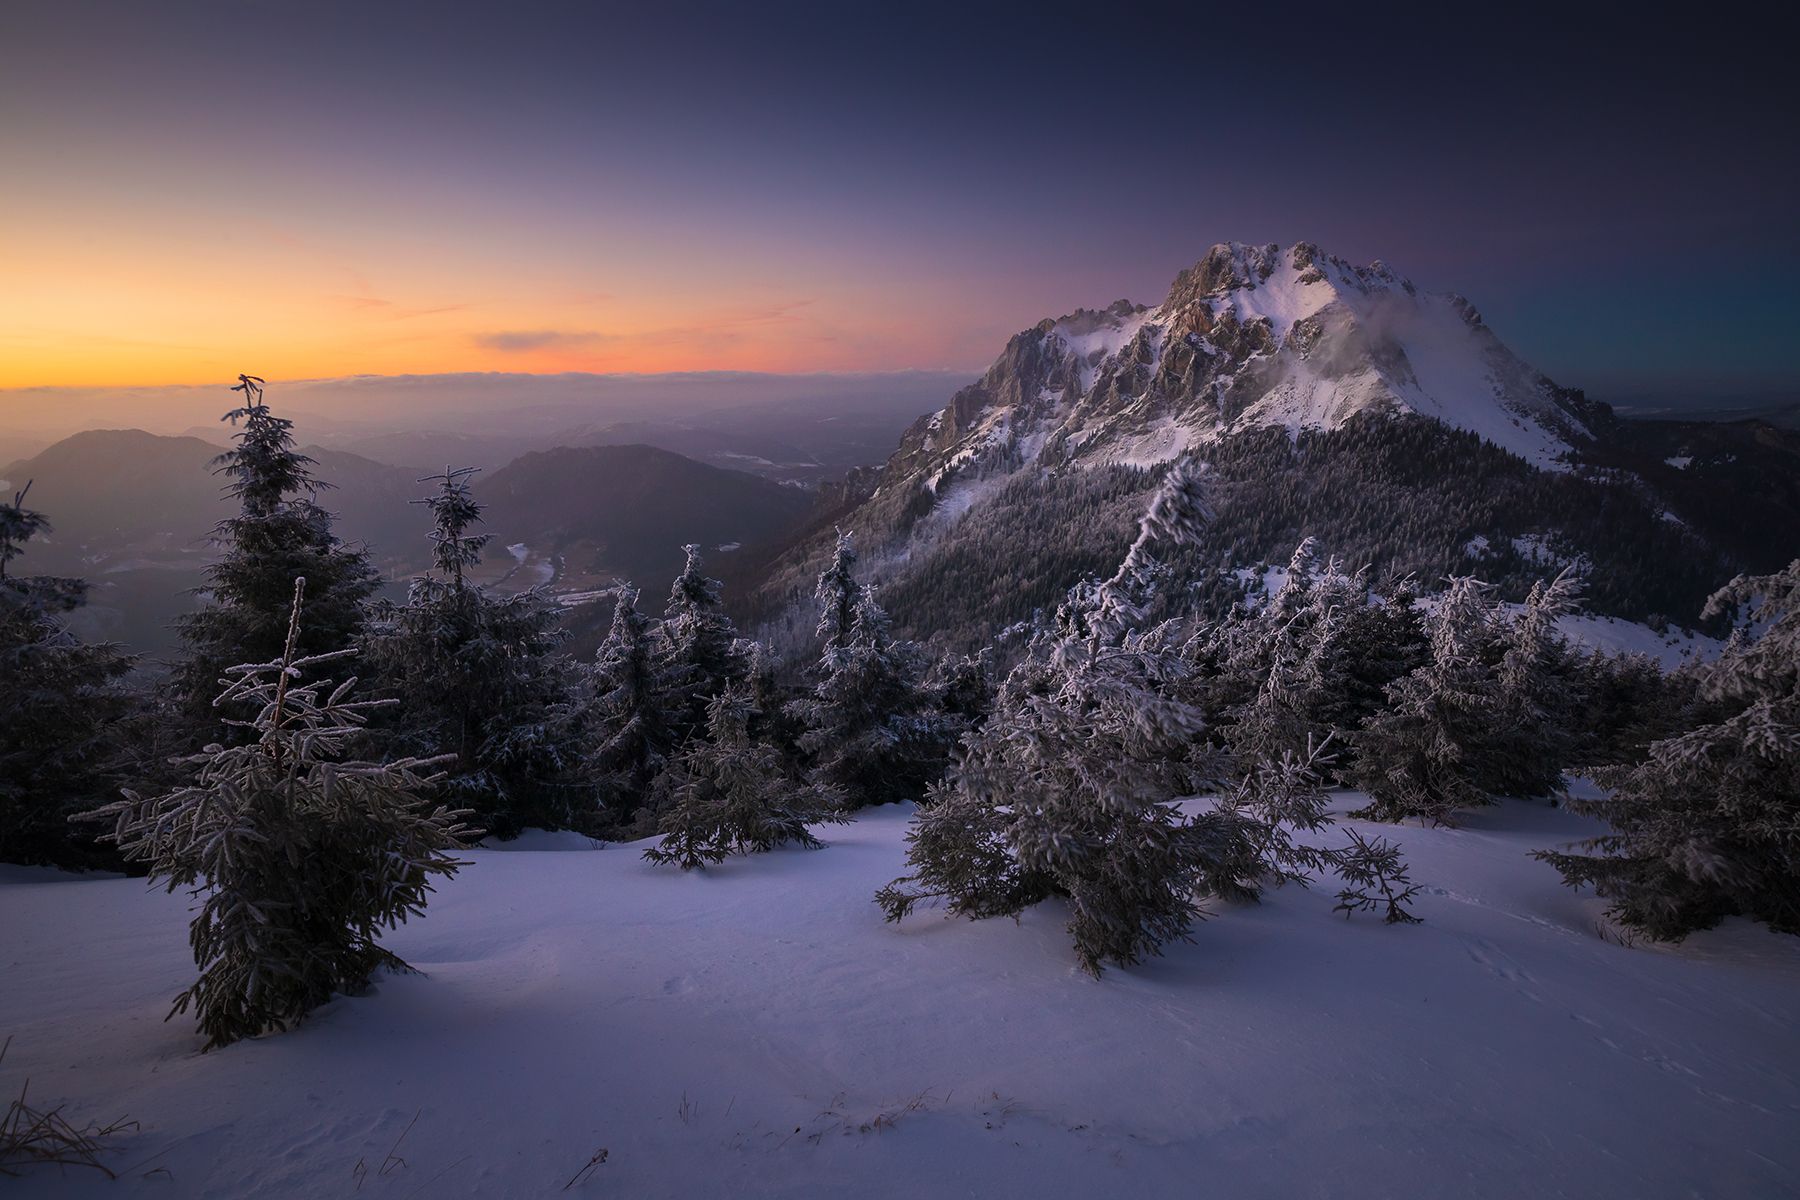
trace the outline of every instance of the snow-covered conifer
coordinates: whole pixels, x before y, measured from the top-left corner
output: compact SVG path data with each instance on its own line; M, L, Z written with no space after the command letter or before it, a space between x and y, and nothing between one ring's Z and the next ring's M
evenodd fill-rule
M730 686L744 682L747 666L738 652L736 633L721 604L721 583L704 575L699 545L684 545L685 567L673 583L662 621L655 628L657 678L672 725L672 735L677 746L705 728L710 700Z
M1541 852L1571 886L1589 886L1610 902L1609 915L1656 939L1677 939L1735 913L1748 916L1781 931L1800 934L1800 559L1776 575L1737 578L1710 598L1707 617L1746 612L1754 623L1736 632L1717 661L1696 671L1703 699L1719 708L1703 725L1653 743L1641 762L1596 772L1596 778L1611 790L1604 798L1570 800L1572 810L1605 820L1612 830L1570 852Z
M965 741L948 774L913 820L908 858L912 873L883 889L877 898L891 920L903 918L922 898L943 897L952 913L977 918L1011 914L1050 896L1065 896L1071 907L1070 931L1081 965L1097 975L1107 963L1130 965L1184 934L1199 914L1196 899L1218 832L1185 819L1174 801L1213 782L1208 760L1196 754L1202 714L1175 689L1186 666L1161 629L1123 633L1114 643L1068 648L1046 633L1003 682L988 722Z
M924 684L925 668L917 646L893 638L887 617L868 587L854 577L856 557L850 534L841 532L832 560L819 579L816 594L823 608L817 631L825 649L813 672L814 686L789 705L789 713L805 728L797 743L808 764L807 779L847 808L922 798L929 784L941 775L961 724L944 713L933 691Z
M752 710L746 693L732 686L709 701L705 735L692 740L660 776L657 785L660 841L643 853L648 861L690 869L722 861L733 853L764 852L789 843L812 849L822 845L807 825L843 819L824 796L793 777L778 749L752 739L749 728Z
M1498 690L1492 732L1498 744L1491 758L1497 772L1481 785L1498 794L1526 798L1563 795L1563 773L1577 755L1580 742L1579 718L1584 704L1580 690L1586 678L1581 655L1556 626L1557 618L1572 610L1580 590L1579 579L1567 569L1552 580L1535 583L1522 608L1499 627L1500 659L1494 672Z
M1492 662L1497 614L1483 584L1471 577L1455 577L1425 620L1430 658L1388 689L1388 705L1357 734L1353 780L1368 793L1372 802L1357 815L1391 822L1412 818L1434 823L1447 822L1458 809L1492 804L1497 797L1485 786L1504 772L1492 759L1497 751L1494 723L1499 713L1499 687Z
M222 554L205 572L204 605L176 622L185 653L169 679L173 742L192 751L234 730L219 722L224 711L213 704L217 681L232 664L270 661L281 655L286 631L287 594L295 577L307 577L312 596L301 648L304 653L348 645L361 633L366 605L380 579L364 551L344 545L333 533L331 515L315 501L318 493L331 487L309 473L313 460L295 450L291 420L275 416L263 397L263 380L242 374L232 390L243 393L243 403L221 418L238 426L234 447L215 459L216 473L227 478L226 494L239 502L239 512L218 524L211 538Z
M591 726L587 771L597 782L610 825L625 826L648 804L651 787L673 749L673 720L663 706L665 698L658 686L653 624L637 607L638 591L625 583L618 590L609 634L597 652L591 683L592 700L588 719Z
M155 798L132 793L90 815L113 822L108 839L170 890L187 887L202 898L189 937L201 976L178 998L172 1014L194 1008L208 1048L291 1026L335 993L357 991L377 968L406 966L376 941L382 931L421 913L435 878L450 876L460 864L453 856L469 834L459 813L427 800L442 760L409 758L385 763L346 760L346 751L379 701L349 701L353 678L339 684L307 677L319 667L346 659L354 650L301 654L303 580L295 580L286 646L272 662L230 667L220 707L254 713L241 727L251 740L212 744L191 760L198 774L192 783Z
M420 481L439 485L435 494L421 501L433 514L432 546L436 572L413 581L406 604L376 606L363 655L381 694L397 702L379 721L398 749L420 756L450 753L442 794L459 808L468 808L489 832L507 837L529 824L553 828L586 823L593 815L592 795L575 785L575 769L583 755L574 724L578 705L578 671L559 651L563 636L554 604L537 588L502 596L467 581L464 571L478 564L487 536L471 533L483 511L468 487L475 468L450 469Z
M1580 657L1556 627L1556 618L1569 609L1578 589L1572 574L1535 586L1523 607L1510 615L1487 595L1486 586L1471 578L1455 578L1425 620L1430 659L1388 688L1388 703L1356 736L1355 781L1369 792L1372 803L1360 814L1383 820L1419 819L1436 823L1449 821L1457 809L1491 804L1503 796L1527 798L1561 795L1563 772L1578 755L1577 717L1582 677Z
M1235 653L1225 659L1224 671L1247 674L1248 697L1228 711L1224 737L1247 781L1258 779L1258 767L1298 756L1310 759L1310 748L1340 732L1323 725L1320 715L1336 684L1332 674L1340 638L1354 609L1366 603L1367 590L1360 577L1347 580L1334 562L1322 576L1310 570L1310 538L1297 550L1285 585L1267 607L1244 620L1250 635L1236 638Z
M0 861L77 868L106 865L114 860L68 819L115 793L124 765L119 723L134 711L132 701L119 685L135 661L111 644L84 644L69 632L62 618L85 602L84 580L10 574L7 569L33 536L50 529L45 515L25 507L29 484L8 502L0 501Z
M967 736L947 776L916 816L909 835L908 874L876 895L889 920L903 919L921 900L941 897L952 914L978 918L1012 914L1051 895L1065 897L1071 909L1070 932L1081 966L1097 975L1106 964L1131 965L1185 934L1200 914L1196 896L1203 891L1243 890L1255 874L1253 821L1225 807L1186 817L1176 801L1217 781L1218 762L1199 740L1205 718L1195 701L1194 674L1172 621L1138 628L1161 575L1150 552L1161 530L1179 538L1204 512L1196 476L1184 464L1164 483L1126 560L1110 580L1074 587L1053 628L1039 629L1025 658L1004 679L986 723Z
M1366 570L1350 573L1335 559L1319 565L1314 541L1308 537L1294 550L1282 586L1263 605L1237 605L1225 618L1202 632L1193 657L1207 671L1207 707L1244 778L1254 780L1258 764L1308 757L1310 747L1335 738L1340 744L1385 701L1385 687L1417 665L1424 645L1408 591L1391 600L1372 595ZM1336 771L1335 755L1321 763L1322 769Z
M1651 744L1677 734L1699 722L1692 710L1698 698L1699 680L1695 671L1685 667L1666 673L1658 661L1643 652L1589 653L1579 663L1582 679L1577 689L1584 703L1578 726L1579 742L1571 754L1571 766L1582 769L1627 765L1643 760Z
M1346 745L1358 729L1386 706L1386 688L1423 664L1429 650L1415 591L1410 580L1400 580L1380 594L1371 591L1358 603L1347 605L1339 612L1340 622L1321 668L1328 683L1319 694L1313 717L1316 727L1329 730Z
M942 708L949 717L960 722L964 728L979 726L992 709L996 685L992 677L994 653L991 645L974 654L956 655L942 659L934 669L929 685L937 694Z

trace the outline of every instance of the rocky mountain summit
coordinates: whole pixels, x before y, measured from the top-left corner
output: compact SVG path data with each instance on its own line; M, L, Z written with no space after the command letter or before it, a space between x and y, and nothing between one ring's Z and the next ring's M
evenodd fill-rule
M1257 426L1334 429L1362 413L1414 413L1469 431L1539 467L1560 468L1610 414L1575 391L1561 388L1511 353L1460 295L1424 292L1379 262L1359 267L1305 242L1286 247L1226 243L1177 276L1166 299L1155 308L1125 301L1044 321L1014 337L983 378L957 393L943 410L913 425L891 463L888 474L919 477L939 496L957 486L1034 463L1050 466L1071 462L1151 465L1233 432Z
M1230 602L1235 580L1285 556L1303 536L1358 565L1431 583L1451 573L1477 573L1511 595L1567 565L1586 577L1592 606L1636 619L1694 618L1707 588L1734 570L1784 564L1800 531L1800 507L1785 481L1800 477L1800 440L1759 423L1748 429L1619 420L1608 406L1552 381L1509 350L1463 296L1424 291L1380 262L1359 266L1312 246L1220 244L1180 274L1156 307L1124 301L1043 321L1013 337L985 374L908 429L885 466L827 496L810 529L771 556L755 581L759 614L805 604L805 585L834 525L855 530L902 623L967 632L1029 617L1082 575L1114 559L1159 465L1189 454L1208 464L1220 512L1189 578L1216 605Z

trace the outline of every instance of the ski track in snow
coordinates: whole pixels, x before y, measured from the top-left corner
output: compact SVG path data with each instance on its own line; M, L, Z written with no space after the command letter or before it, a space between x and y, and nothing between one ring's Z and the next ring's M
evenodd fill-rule
M1425 925L1401 928L1332 914L1332 886L1277 890L1261 906L1222 907L1159 960L1091 982L1075 968L1057 905L978 924L923 911L897 927L883 923L870 893L902 870L907 808L880 809L823 832L827 850L774 852L689 875L643 863L636 848L542 833L484 851L388 944L425 973L382 976L369 996L336 999L295 1031L203 1054L187 1017L163 1023L170 998L189 981L185 897L147 891L144 882L0 867L0 1035L13 1034L0 1091L28 1076L37 1102L66 1101L77 1122L128 1115L144 1123L110 1160L126 1178L40 1170L8 1184L8 1196L858 1196L1619 1197L1796 1195L1800 1170L1800 942L1736 920L1674 948L1624 949L1595 935L1600 902L1571 892L1526 852L1592 833L1593 824L1543 805L1507 804L1450 829L1368 826L1406 846ZM603 1147L607 1158L565 1194L560 1189Z

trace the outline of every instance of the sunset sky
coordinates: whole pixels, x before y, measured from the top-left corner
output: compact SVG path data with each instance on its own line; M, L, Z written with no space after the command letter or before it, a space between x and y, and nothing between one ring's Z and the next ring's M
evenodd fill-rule
M1307 17L1302 7L1184 5L1124 20L1098 2L986 17L980 5L370 4L260 0L208 4L11 0L0 6L0 388L188 383L229 378L248 364L273 379L372 373L980 368L1015 330L1079 306L1161 298L1171 277L1216 241L1311 241L1358 261L1380 257L1421 284L1470 295L1509 344L1558 379L1606 395L1755 393L1800 385L1790 346L1800 297L1791 72L1755 29L1487 25L1465 9L1396 29Z

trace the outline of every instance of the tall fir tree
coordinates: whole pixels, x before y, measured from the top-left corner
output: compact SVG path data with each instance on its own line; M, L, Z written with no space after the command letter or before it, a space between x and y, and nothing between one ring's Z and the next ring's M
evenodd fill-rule
M1590 886L1609 903L1610 916L1653 938L1676 940L1736 913L1765 922L1778 931L1800 934L1800 559L1775 575L1737 578L1710 598L1706 617L1748 616L1715 662L1696 669L1701 701L1711 709L1694 729L1652 743L1640 762L1596 771L1596 779L1611 790L1604 797L1572 799L1572 810L1607 821L1611 831L1567 852L1539 852L1574 887Z
M1576 730L1578 743L1570 756L1574 769L1590 771L1603 767L1633 765L1643 760L1652 744L1674 736L1708 719L1695 711L1699 698L1700 679L1691 662L1667 673L1652 656L1636 650L1612 653L1598 652L1585 656L1580 665L1583 677L1578 689L1584 704Z
M51 529L44 515L25 506L29 483L8 502L0 502L0 862L79 868L116 865L118 856L95 844L92 835L69 821L73 815L105 801L124 779L126 749L119 735L122 722L135 714L135 700L120 687L135 661L112 644L84 644L69 631L63 618L84 604L87 588L84 580L16 574L8 569L32 538Z
M152 798L133 792L90 815L113 823L108 838L170 891L186 887L203 898L189 929L199 979L178 997L171 1015L194 1008L208 1049L294 1025L337 992L357 992L380 967L404 969L406 964L377 942L382 931L422 913L433 882L456 872L455 854L470 834L460 813L430 800L441 760L354 761L347 756L370 711L384 702L348 700L353 679L340 684L313 677L319 668L355 654L349 649L302 654L304 579L296 579L284 646L270 662L230 667L221 709L253 714L239 725L246 735L228 746L215 742L190 760L194 781Z
M1371 803L1356 815L1379 820L1397 821L1412 818L1431 823L1447 823L1458 810L1491 804L1496 798L1486 784L1500 774L1494 736L1499 690L1492 659L1496 613L1482 583L1468 576L1453 579L1425 620L1430 656L1426 662L1390 687L1387 706L1356 735L1353 781L1369 793Z
M299 651L308 654L349 644L360 634L366 617L365 606L378 587L379 576L363 550L345 545L333 532L331 515L315 501L330 486L310 474L313 460L295 450L291 421L274 415L263 397L263 379L242 375L232 390L242 393L243 403L221 418L239 427L234 447L214 460L215 471L226 479L226 494L239 503L239 512L216 526L211 537L221 556L205 572L204 604L175 623L184 651L166 686L173 724L171 743L189 751L238 731L221 723L221 710L214 705L218 684L229 666L275 660L284 648L286 598L296 577L308 578L312 597Z
M420 481L439 485L435 494L418 502L431 510L434 572L414 581L405 605L377 604L364 645L364 658L381 693L397 702L380 722L399 748L416 756L452 755L442 788L452 804L471 811L492 834L507 838L528 825L555 828L588 823L595 813L592 792L579 785L578 671L559 649L564 638L554 604L537 588L501 596L468 581L464 571L479 564L488 536L470 532L483 518L469 485L476 468L449 469Z
M1550 581L1536 581L1521 608L1504 621L1499 631L1499 660L1495 672L1498 694L1493 733L1498 744L1492 760L1498 770L1484 786L1498 794L1522 798L1561 797L1565 794L1564 770L1578 757L1588 671L1584 670L1583 655L1557 627L1558 619L1573 610L1580 592L1580 580L1567 568Z
M672 725L671 736L675 745L683 744L691 735L705 732L711 699L732 686L745 682L748 666L738 648L736 630L722 609L720 581L705 576L699 545L684 545L685 567L673 583L663 618L655 630L657 684Z
M1328 684L1318 697L1313 716L1318 726L1331 731L1341 747L1349 744L1358 729L1386 706L1388 688L1424 663L1429 651L1423 620L1417 606L1417 594L1412 580L1404 578L1388 586L1381 595L1371 591L1358 602L1350 604L1339 613L1340 624L1330 645L1323 653L1322 672ZM1342 779L1345 758L1341 755L1329 770L1333 779Z
M925 667L916 645L893 638L887 615L854 572L856 557L850 533L840 531L832 559L819 578L815 593L822 610L817 632L824 646L811 689L789 705L789 713L805 728L797 743L808 764L807 780L848 808L919 799L944 770L962 724L944 712L935 693L925 685Z
M1322 716L1326 696L1332 695L1334 659L1352 609L1366 602L1367 588L1364 576L1347 576L1335 560L1319 571L1315 565L1315 542L1307 537L1293 554L1284 583L1268 604L1249 612L1240 611L1224 624L1218 686L1238 700L1223 712L1224 739L1238 761L1244 779L1259 779L1258 764L1277 762L1288 756L1306 756L1334 733Z
M591 675L587 724L591 732L585 759L586 773L599 791L606 826L637 833L649 833L644 823L654 819L650 806L652 787L674 749L675 715L667 711L657 668L654 623L637 608L638 592L628 583L618 587L610 630L598 651Z

